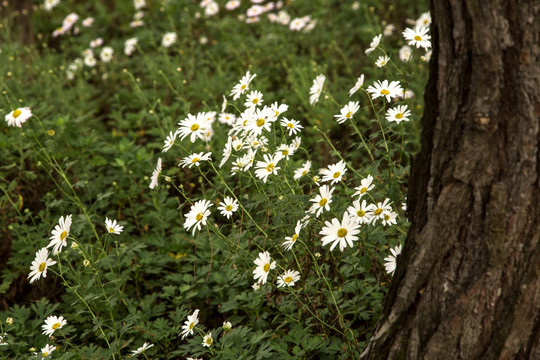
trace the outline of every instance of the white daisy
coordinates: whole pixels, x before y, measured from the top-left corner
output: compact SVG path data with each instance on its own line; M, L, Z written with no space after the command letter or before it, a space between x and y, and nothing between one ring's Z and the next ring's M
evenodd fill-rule
M101 50L100 55L100 57L101 61L107 63L111 61L113 57L114 51L111 47L105 47Z
M408 62L411 58L412 54L412 48L407 45L403 45L400 49L398 55L399 53L399 59L404 62Z
M294 286L295 282L299 280L300 280L300 275L298 271L294 270L288 270L283 274L279 276L278 275L277 283L277 287L286 287L284 286L290 287Z
M381 82L377 81L372 85L367 88L367 92L371 93L372 100L380 97L385 97L388 102L393 98L399 96L403 91L398 81L392 81L389 85L388 80L384 80Z
M20 128L22 127L22 124L26 122L32 115L31 109L28 107L24 107L22 108L18 108L14 110L5 116L5 120L9 126L16 126Z
M196 153L192 154L181 160L181 161L178 166L182 166L184 169L187 165L190 169L193 165L199 167L201 161L207 161L211 159L211 152L206 153L200 152L202 153Z
M203 345L205 347L210 347L212 345L213 341L213 339L211 333L207 333L203 338L202 346Z
M396 224L396 219L397 215L395 212L391 211L383 211L383 212L381 215L382 224L385 226L389 226L393 224Z
M310 89L310 104L313 105L318 102L320 95L322 92L324 84L326 78L323 74L319 74L314 80L312 85Z
M237 200L231 197L226 196L223 201L219 203L218 211L219 209L221 213L225 217L229 218L231 217L233 213L237 211L239 206Z
M154 189L158 184L158 179L161 173L162 169L162 162L161 158L158 158L157 165L152 174L151 178L151 182L149 186L150 189Z
M366 200L362 200L362 203L360 203L360 200L354 200L352 206L347 207L347 210L353 218L357 220L359 224L368 224L373 220L373 215L369 207L366 202Z
M177 34L173 32L169 32L165 34L164 35L162 39L161 45L166 48L170 47L171 45L175 43L177 38Z
M339 125L349 119L352 119L354 114L359 110L360 106L359 107L359 102L353 102L351 101L340 110L340 114L334 116Z
M57 254L63 249L61 248L68 245L66 239L69 234L70 229L72 222L72 215L67 215L69 216L59 218L59 224L55 226L52 232L52 236L48 239L52 240L50 241L46 248L53 247L53 255Z
M322 181L324 182L331 181L331 184L337 183L341 181L343 176L346 172L347 170L345 162L341 159L338 163L329 165L326 170L325 168L321 171L321 175L323 175Z
M402 121L409 121L409 117L411 113L408 109L407 105L401 105L387 110L386 117L387 121L392 122L400 123Z
M349 96L351 96L355 93L362 87L364 80L364 74L360 74L362 75L357 79L357 81L353 87L349 90Z
M384 257L385 265L384 263L385 269L388 274L393 274L395 270L397 261L397 257L401 254L402 248L401 244L390 250L391 254L385 258Z
M193 236L196 229L200 231L202 225L206 225L206 221L208 217L212 213L207 209L213 205L207 200L199 200L193 204L189 212L185 216L186 219L183 226L188 232L192 226L193 228L192 234Z
M165 141L164 140L164 145L162 151L162 152L166 152L174 145L177 135L176 131L174 134L171 130L170 132Z
M264 161L257 161L255 173L256 177L263 180L264 183L266 183L267 179L270 174L276 174L280 167L276 167L278 163L282 156L278 155L271 156L268 154L264 154Z
M309 212L314 213L317 218L323 211L330 211L330 206L329 206L332 202L332 194L335 188L331 188L327 185L325 185L319 188L320 195L319 193L315 198L310 200L313 203L309 211Z
M295 180L298 180L309 172L311 167L311 163L310 161L306 161L302 166L294 171L294 176L293 176Z
M146 351L148 349L154 346L154 344L152 344L145 342L143 345L135 350L133 350L130 352L134 355L137 355L142 353Z
M281 125L284 127L288 128L288 136L291 136L299 132L300 132L303 127L300 123L299 121L292 119L290 120L284 117L281 121Z
M67 322L63 317L63 316L58 317L56 316L49 316L45 321L45 325L42 325L43 334L49 336L53 334L57 329L60 329L67 324Z
M263 94L259 91L251 91L247 96L244 105L246 107L258 106L262 104L263 102L262 98Z
M117 222L116 220L111 220L107 218L106 218L105 222L105 226L106 228L108 233L116 234L120 234L123 230L123 226L120 226Z
M229 113L225 113L221 112L218 118L218 120L219 122L230 126L233 126L236 120L236 116L233 114Z
M124 54L128 56L131 56L134 52L136 48L137 42L138 44L138 39L136 38L131 38L127 40L126 40L124 44Z
M374 188L375 185L372 184L373 180L373 176L369 175L367 177L361 180L361 185L355 188L356 192L352 195L357 197L358 195L359 199L366 193L370 190Z
M330 248L331 252L338 244L341 252L348 246L353 247L353 241L358 241L358 236L356 236L360 231L358 222L345 211L341 222L336 218L332 219L332 221L325 221L325 225L319 234L323 235L322 242L323 247L331 242L332 244Z
M282 246L287 250L291 250L299 236L300 231L302 228L302 224L300 220L298 220L295 227L294 234L290 237L285 237L286 241L282 243Z
M230 156L232 152L232 138L230 137L229 136L227 142L224 147L222 159L219 165L220 168L226 163Z
M198 316L199 310L200 309L196 309L193 313L193 314L188 316L187 319L182 327L182 333L181 331L182 339L183 339L188 335L192 335L194 332L194 328L199 322Z
M228 331L232 329L232 323L228 321L227 321L223 322L223 323L222 327L224 331Z
M428 12L422 13L418 19L416 20L415 25L418 27L429 27L429 24L430 26L432 20L431 17L429 10Z
M56 350L56 347L48 344L46 344L46 346L40 350L42 354L43 359L44 358L48 356L55 350Z
M232 90L230 95L234 96L233 97L233 100L237 100L243 93L249 89L249 85L252 80L256 77L256 74L251 75L249 71L247 71L238 84L235 85Z
M268 274L271 269L275 269L276 265L275 261L272 262L269 252L266 251L259 253L258 258L253 261L258 266L254 271L253 269L254 278L260 284L265 284L267 281Z
M293 155L296 150L296 148L292 145L282 144L276 149L276 153L274 154L281 156L281 158L288 159L289 159L289 157Z
M378 219L384 220L384 212L390 212L392 211L390 199L386 198L383 202L379 202L375 205L376 204L371 204L369 205L369 209L373 214L373 221L375 221Z
M415 27L415 29L408 28L404 30L402 34L403 34L404 38L408 41L408 45L412 46L416 46L417 48L421 47L426 50L431 47L430 37L432 36L428 35L429 28L422 26L420 27Z
M373 38L369 48L365 50L365 54L369 54L372 52L379 46L381 38L382 38L382 34L379 34Z
M193 144L197 139L204 139L207 128L210 127L206 119L206 113L203 112L196 115L188 114L186 119L183 120L178 123L179 127L177 131L179 135L180 139L184 140L185 137L190 136L190 140Z
M31 271L28 277L30 279L29 282L32 283L37 280L39 280L41 276L46 277L47 273L47 268L57 263L49 258L49 253L46 248L42 248L36 253L35 258L31 265L30 269Z
M271 111L275 114L273 114L274 118L276 118L280 115L288 110L288 105L284 104L279 104L276 102L274 102L270 107Z
M385 55L378 57L378 58L375 63L376 66L380 68L386 66L388 62L391 59L387 56Z

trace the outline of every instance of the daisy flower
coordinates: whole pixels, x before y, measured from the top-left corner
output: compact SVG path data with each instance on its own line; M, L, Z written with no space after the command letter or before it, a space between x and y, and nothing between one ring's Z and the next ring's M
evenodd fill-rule
M408 45L403 45L400 49L398 55L399 53L399 58L402 62L406 62L410 60L412 55L412 51L411 47L407 46Z
M44 8L47 12L48 11L52 10L55 6L59 4L60 0L45 0L44 4Z
M117 222L116 220L111 220L107 218L106 218L105 222L105 226L106 228L108 233L116 234L120 234L123 230L123 226L120 226Z
M113 57L114 50L110 47L105 47L101 50L100 57L101 61L107 63L111 61Z
M331 242L332 244L330 248L331 252L338 244L341 252L348 246L353 247L353 241L358 241L358 236L356 236L360 231L358 222L345 211L341 222L336 218L332 219L332 221L325 221L325 226L321 229L320 235L323 235L322 242L323 247Z
M31 109L28 107L24 107L22 108L18 108L14 110L5 116L5 120L9 126L16 126L20 128L22 127L22 124L26 122L32 115Z
M360 200L354 200L352 206L347 207L347 210L351 216L357 220L359 224L368 224L373 220L373 215L369 207L366 202L366 200L362 200L362 203L360 203Z
M353 102L351 101L340 110L340 114L334 116L339 125L349 119L352 119L353 115L359 110L360 106L359 107L359 102Z
M296 180L298 180L309 172L311 167L311 163L310 161L306 161L302 166L294 171L294 176L292 177Z
M151 182L149 186L150 189L154 189L158 184L158 178L161 173L162 169L162 162L161 158L158 158L157 165L152 174L151 178Z
M162 152L166 152L174 145L177 134L176 131L174 134L171 130L170 132L165 141L164 140L164 145L162 151Z
M288 110L288 105L284 104L279 104L276 102L274 102L270 107L271 110L274 114L274 118L276 118L280 115Z
M228 331L232 329L232 323L228 321L227 321L223 322L223 323L222 327L224 331Z
M318 102L321 93L323 89L324 83L326 79L326 78L323 74L319 74L314 80L312 85L310 89L310 104L313 105Z
M294 270L288 270L283 274L279 276L278 275L277 283L277 287L286 287L284 286L290 287L294 286L295 282L299 280L300 279L300 275L298 271Z
M67 242L66 239L69 234L70 229L72 222L72 215L67 215L69 216L59 218L59 224L55 226L54 230L52 231L52 235L49 239L51 240L46 248L53 247L53 255L57 254L61 251L63 246L67 246Z
M257 136L261 135L263 131L271 131L271 127L272 123L276 120L271 109L265 106L265 107L261 109L257 109L252 115L248 117L248 123L246 127L248 131L249 131L251 135Z
M229 218L231 217L233 213L237 211L239 206L237 200L227 196L227 197L224 198L224 201L219 203L218 211L219 209L221 213L225 217Z
M257 106L263 103L262 99L263 95L260 91L252 91L247 95L246 100L244 104L245 107L248 107Z
M398 81L392 81L389 85L388 80L384 80L381 82L377 81L372 85L367 88L367 92L371 93L372 100L380 97L385 97L388 102L393 98L399 96L403 91Z
M400 123L402 121L409 121L409 117L411 113L410 110L407 109L407 105L401 105L387 110L386 117L387 121L392 122Z
M178 123L179 127L177 131L179 135L180 139L184 140L185 137L190 136L191 143L193 143L198 139L202 139L204 140L206 129L209 125L206 119L206 113L203 112L196 115L188 114L186 119L183 120Z
M369 210L373 213L374 217L374 221L378 219L384 220L384 216L383 213L386 212L391 212L392 208L391 209L390 199L386 198L381 204L381 202L377 203L377 205L373 204L369 205Z
M63 316L58 317L56 316L49 316L45 321L45 325L42 325L43 334L49 336L53 334L57 329L61 329L63 327L67 324L67 322L63 317Z
M196 309L193 313L193 314L188 316L187 319L182 327L182 333L181 331L182 339L183 339L188 335L192 335L194 331L194 327L199 323L198 314L200 309Z
M365 50L365 54L369 54L372 52L379 46L381 38L382 38L382 34L379 34L373 38L369 48Z
M127 40L126 39L124 46L124 54L128 56L131 56L135 50L138 42L138 39L136 38L131 38Z
M260 284L265 284L267 281L268 274L270 270L276 268L276 262L274 261L272 262L269 252L266 251L259 253L258 258L253 261L258 266L254 271L253 269L254 278Z
M281 157L282 158L289 159L289 157L293 155L296 150L296 149L293 145L281 144L276 150L276 155L280 155Z
M239 7L241 4L240 0L230 0L226 3L225 8L230 11L235 9Z
M211 159L211 152L209 152L205 154L203 152L199 153L195 153L181 160L179 164L180 167L180 164L183 168L187 166L190 168L194 165L198 167L199 167L201 161L207 161Z
M234 86L230 94L231 95L233 96L233 100L237 100L243 93L249 89L249 85L252 80L256 77L256 74L251 75L249 71L247 71L245 75L241 78L240 82Z
M337 183L341 181L343 176L347 170L345 162L341 159L338 163L329 165L327 169L323 169L320 174L323 175L322 181L324 182L331 181L331 184Z
M257 161L255 173L256 177L263 180L264 183L266 183L267 179L270 174L276 174L280 167L277 167L277 164L281 157L280 155L274 155L273 157L268 154L264 154L264 161Z
M222 112L219 116L218 121L221 123L231 126L235 123L236 119L236 117L234 114L228 113L224 113Z
M48 267L57 263L49 258L49 253L46 248L42 248L37 252L34 260L31 265L30 269L31 271L28 277L30 279L29 282L32 283L37 280L39 280L41 276L46 277Z
M349 90L349 96L351 96L355 93L362 87L364 80L364 74L360 74L362 75L357 79L357 81L353 87Z
M335 188L331 188L327 185L325 185L319 188L320 194L315 197L315 198L310 200L313 204L308 212L314 213L317 218L324 210L329 211L330 209L329 205L332 203L332 194Z
M213 205L207 200L199 200L193 204L189 212L185 215L186 219L183 226L188 232L192 226L193 228L192 234L193 236L196 229L200 231L202 225L206 225L206 221L211 212L207 209Z
M281 125L284 127L288 128L288 136L291 136L299 132L300 132L303 127L300 123L299 121L292 119L290 120L284 117L281 121Z
M55 349L56 351L56 347L48 344L47 343L45 347L41 349L42 357L44 358L51 354Z
M290 237L285 237L286 241L282 243L282 246L287 250L291 250L299 236L300 231L302 227L302 223L299 219L296 224L294 232L296 232Z
M382 224L385 226L389 226L393 224L396 224L396 219L397 215L395 212L391 211L383 211L383 212L381 215Z
M232 138L228 136L228 140L224 147L222 159L219 165L220 168L226 163L230 156L232 152L233 147L232 146Z
M161 45L166 48L170 47L171 45L175 43L177 38L177 34L173 32L169 32L165 34L164 35L162 39Z
M0 334L0 346L4 346L9 345L7 341L7 338L8 334L6 333L2 333L4 334Z
M418 27L429 27L429 26L431 23L431 16L429 10L428 12L422 13L418 19L416 20L415 25Z
M380 68L385 66L387 64L390 59L388 56L384 55L384 56L379 56L375 63L376 66Z
M426 50L432 46L430 40L431 36L428 33L429 29L423 26L419 27L417 26L414 30L410 28L405 29L402 34L403 34L404 38L408 41L408 45L412 46L416 46L417 48L421 47Z
M393 274L395 270L397 261L397 257L401 254L402 249L402 245L398 245L390 250L391 254L385 258L384 257L385 264L384 262L385 269L388 274Z
M134 0L134 6L136 10L139 10L145 7L146 7L146 1L144 0Z
M212 1L208 3L208 4L205 8L205 15L207 16L211 16L216 15L219 11L219 5L214 1Z
M373 180L373 176L369 175L367 177L361 180L361 185L355 188L356 192L352 195L357 197L358 195L359 199L368 191L374 188L375 185L372 184Z
M202 345L205 347L209 347L211 346L213 342L213 339L210 332L209 334L205 335L203 339Z
M152 344L145 342L143 345L135 350L134 350L130 352L134 355L137 355L142 353L146 351L148 349L154 346L154 344Z

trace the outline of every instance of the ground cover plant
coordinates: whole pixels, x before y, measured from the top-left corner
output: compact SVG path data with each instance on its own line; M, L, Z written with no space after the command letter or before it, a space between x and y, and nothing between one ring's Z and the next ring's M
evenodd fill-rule
M0 353L3 358L114 359L128 358L191 359L357 359L370 337L408 227L404 209L410 156L417 150L424 84L430 53L429 17L424 4L342 1L146 1L88 2L47 0L16 11L7 1L2 4L0 85L2 113L0 203L3 243L0 290ZM29 24L31 35L20 30Z

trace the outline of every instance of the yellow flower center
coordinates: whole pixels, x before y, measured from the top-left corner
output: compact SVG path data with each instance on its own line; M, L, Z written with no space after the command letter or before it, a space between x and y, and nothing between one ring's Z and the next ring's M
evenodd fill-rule
M280 152L282 152L282 155L286 156L290 153L289 152L287 149L284 149Z
M383 209L379 208L377 208L374 212L375 215L380 215L382 213Z
M19 115L23 112L19 109L15 110L13 113L13 117L16 118L19 116L21 116Z
M233 207L231 206L233 205L227 205L225 208L226 211L231 211Z
M403 118L403 114L401 113L397 113L395 116L396 119L400 119Z
M192 131L197 131L199 129L199 125L197 124L193 124L190 129Z
M327 200L326 198L322 198L319 202L319 205L322 207L326 205L327 204Z
M350 118L352 114L352 113L350 110L345 116L346 118Z
M379 92L383 95L389 95L390 92L386 89L384 89Z
M65 231L63 231L60 236L60 240L64 240L67 236L69 234Z
M357 216L360 217L366 216L365 215L365 211L362 210L358 210L357 212Z
M295 242L298 237L298 234L294 234L291 239L292 242Z
M415 35L414 38L414 40L418 41L422 41L422 39L419 35Z
M277 117L280 113L281 112L277 111L275 113L275 117Z
M52 329L56 330L57 329L62 325L60 323L56 323L52 325Z
M270 264L266 263L263 268L264 272L268 272L270 268Z
M198 158L194 158L193 160L192 158L192 163L196 163L200 161L202 159Z
M208 337L210 338L208 338L205 340L206 344L211 345L213 340L211 339L213 338Z
M273 171L275 167L273 163L271 163L267 165L266 169L268 172L272 172Z
M193 323L195 322L191 322L189 325L189 330L192 330L195 324Z
M44 271L46 267L46 263L44 262L40 264L38 270L39 272L43 272Z
M255 97L252 101L253 104L257 104L259 100L256 98Z
M196 216L196 221L201 221L203 218L203 213L198 213Z
M302 176L306 175L308 171L306 170L305 169L302 173Z
M246 126L247 122L247 120L244 120L243 125L244 126Z
M265 124L265 120L261 118L256 121L256 125L259 127L263 126Z
M291 123L287 123L287 127L288 127L292 129L294 128L294 125Z
M362 189L361 187L360 193L362 194L366 192L367 191L367 187L363 187Z
M44 352L43 354L43 358L44 357L48 356L49 353L48 352Z
M284 282L289 283L293 280L291 276L287 276L283 278Z
M333 178L335 179L339 177L341 174L340 172L337 172L333 174Z
M385 213L384 218L387 222L390 218L390 215L386 214Z
M243 90L248 86L245 84L243 84L241 87L242 91Z
M347 230L343 228L340 228L337 232L338 237L345 237L347 234Z
M114 228L111 227L107 230L109 230L109 233L111 233L115 232Z

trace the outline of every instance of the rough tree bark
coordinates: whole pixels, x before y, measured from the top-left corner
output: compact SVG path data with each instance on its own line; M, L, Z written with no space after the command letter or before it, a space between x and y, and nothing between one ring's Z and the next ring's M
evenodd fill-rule
M540 22L540 2L531 0L431 0L433 54L426 93L421 150L413 163L408 197L411 226L385 305L382 318L362 359L453 359L540 359Z

